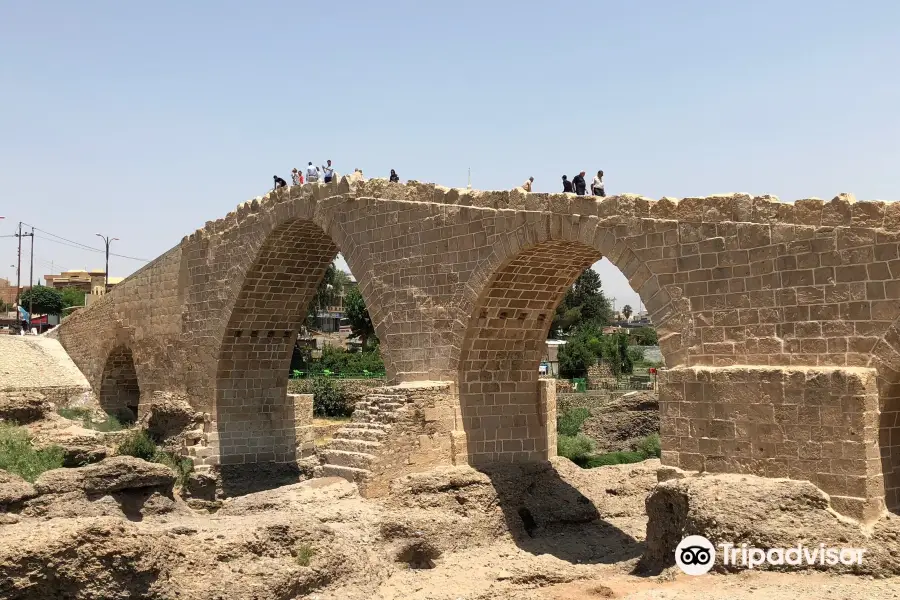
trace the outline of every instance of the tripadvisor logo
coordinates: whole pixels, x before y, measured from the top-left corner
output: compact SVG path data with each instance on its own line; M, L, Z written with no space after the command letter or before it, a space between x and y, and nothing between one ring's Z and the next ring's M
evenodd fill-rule
M866 549L826 547L824 543L811 547L801 544L788 548L776 548L764 549L751 547L747 544L736 545L731 543L722 543L717 546L721 551L721 558L723 566L741 567L752 569L762 565L812 566L861 565ZM675 549L675 560L680 569L688 575L701 575L707 573L716 562L716 547L706 537L694 535L684 538Z

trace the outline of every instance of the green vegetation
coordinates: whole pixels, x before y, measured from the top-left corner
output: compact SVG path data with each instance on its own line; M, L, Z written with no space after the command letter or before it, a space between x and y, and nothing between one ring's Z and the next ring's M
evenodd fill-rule
M309 305L307 313L307 320L310 325L314 325L317 316L319 312L327 310L328 307L335 305L337 300L340 296L344 287L349 281L349 276L338 268L332 263L327 267L322 279L317 288L316 293Z
M622 308L621 312L625 319L627 321L633 313L633 309L630 305L626 304Z
M587 327L595 329L600 329L612 319L612 311L610 303L601 290L601 281L598 273L589 267L580 275L566 293L563 299L557 307L549 332L549 337L564 337L577 330Z
M315 416L324 417L348 417L352 414L354 407L344 393L332 379L325 377L314 378L312 383L313 403L313 411Z
M71 287L61 290L62 299L63 299L64 308L75 306L84 306L86 293L84 291Z
M631 330L630 337L631 342L635 345L642 346L658 346L658 336L656 330L651 327L645 326Z
M385 372L385 366L377 349L366 351L351 351L330 346L326 346L323 350L321 359L309 359L296 363L292 368L291 376L294 378L321 377L368 378L383 377Z
M42 449L37 449L33 447L31 438L26 430L9 423L0 423L0 469L13 473L30 482L34 482L39 475L46 471L63 467L64 461L64 450L57 446L52 446Z
M586 376L589 368L600 360L609 365L615 377L633 372L634 361L629 353L628 334L624 332L612 335L604 335L597 329L590 327L585 327L574 332L565 345L561 346L558 353L560 376L564 378L581 378Z
M296 561L300 566L307 567L310 565L312 559L316 553L315 549L309 543L303 543L298 546L296 550Z
M583 407L575 407L568 410L559 415L557 422L557 454L570 460L583 468L591 468L609 465L634 463L661 456L661 447L659 435L655 433L636 442L632 451L620 451L595 455L595 441L579 431L585 422L590 416L590 411Z
M117 445L116 455L131 456L147 461L166 465L176 473L176 483L181 486L185 485L189 476L193 471L194 466L192 459L173 453L160 450L155 443L144 430L133 430Z
M82 426L86 428L101 432L113 432L120 431L126 428L120 419L111 414L107 413L107 418L102 421L94 421L92 410L85 408L58 408L57 413L61 416L68 419L82 422Z
M35 314L43 314L60 315L65 305L62 293L58 290L45 286L35 286L21 293L20 305L27 310L30 307Z
M567 436L576 436L579 432L584 422L589 418L591 414L589 409L582 407L577 407L565 411L558 417L557 426L557 430L559 434Z
M378 342L373 325L364 300L358 286L353 286L346 294L344 299L345 315L349 322L351 327L352 335L360 339L364 352L369 346L372 342L377 346Z

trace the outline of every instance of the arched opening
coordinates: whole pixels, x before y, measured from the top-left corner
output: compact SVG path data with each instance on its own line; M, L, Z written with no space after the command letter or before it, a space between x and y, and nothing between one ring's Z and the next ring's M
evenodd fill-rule
M319 226L307 220L297 219L279 225L268 236L258 253L255 261L244 277L243 284L233 307L223 339L217 368L216 419L221 464L226 466L266 462L290 462L296 457L296 411L287 394L290 361L300 326L304 319L306 308L326 270L338 253L338 247Z
M546 241L524 250L496 270L478 298L463 341L458 377L461 416L467 437L469 461L473 466L542 460L548 457L548 428L555 428L555 422L548 423L539 388L539 365L555 309L566 291L582 271L601 259L600 251L578 242Z
M111 351L105 364L101 382L99 399L101 408L109 414L124 422L134 422L138 415L140 400L140 389L131 349L125 346L118 346Z
M308 395L317 387L311 378L321 376L322 369L311 365L304 343L313 341L313 363L320 366L323 358L333 358L335 353L353 354L354 358L366 353L378 355L377 338L373 330L361 340L352 335L360 330L346 325L344 302L353 297L366 310L361 298L363 292L349 273L349 265L338 258L339 246L318 224L306 219L293 219L278 225L267 235L245 275L231 312L221 345L217 371L215 418L219 461L222 466L223 484L233 493L242 493L258 484L251 475L261 467L241 468L262 463L276 463L269 470L280 475L294 476L298 457L313 451L315 440L312 418L315 402L310 403ZM331 287L339 281L343 291L323 299L323 287Z

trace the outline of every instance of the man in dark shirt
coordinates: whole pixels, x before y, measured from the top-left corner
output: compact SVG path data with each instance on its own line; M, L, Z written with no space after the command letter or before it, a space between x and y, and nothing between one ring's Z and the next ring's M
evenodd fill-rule
M273 176L275 186L275 190L276 189L287 186L286 185L286 181L279 177L280 176L274 175L276 176Z
M572 193L573 191L573 186L571 181L569 181L566 175L562 176L563 189L564 193Z
M576 194L581 196L585 195L586 191L585 171L581 171L578 175L573 178L573 184Z

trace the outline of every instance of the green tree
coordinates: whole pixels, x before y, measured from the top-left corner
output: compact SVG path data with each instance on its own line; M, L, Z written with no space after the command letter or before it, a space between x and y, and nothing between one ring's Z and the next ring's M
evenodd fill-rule
M336 304L337 300L341 293L344 283L348 278L346 274L341 271L333 263L328 265L324 274L309 305L307 316L308 324L314 328L316 318L319 313Z
M44 286L34 286L21 294L20 305L27 310L31 307L34 313L38 314L59 315L65 306L62 294L59 290Z
M633 313L633 308L629 305L627 304L623 306L622 311L621 311L624 316L626 321L630 319L630 317Z
M598 273L589 268L582 272L573 284L566 292L561 302L557 307L549 333L549 337L559 337L567 335L587 325L600 328L611 320L612 312L610 303L601 290L601 281Z
M633 344L641 346L658 346L658 336L656 330L651 327L644 326L632 330L631 337Z
M85 306L85 292L76 288L68 287L60 291L63 299L64 308L75 306Z
M345 315L350 323L353 336L359 337L364 351L367 349L370 340L375 339L375 330L362 295L357 286L352 286L345 296L344 301Z

